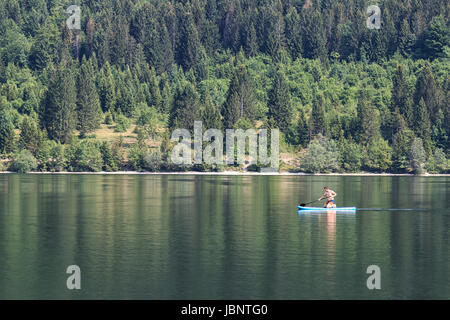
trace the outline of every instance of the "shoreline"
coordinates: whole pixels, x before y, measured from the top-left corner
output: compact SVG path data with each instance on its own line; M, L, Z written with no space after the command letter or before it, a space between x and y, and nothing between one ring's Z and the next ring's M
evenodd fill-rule
M71 172L63 171L61 172L29 172L24 175L201 175L224 176L387 176L385 177L394 176L417 177L450 177L450 174L431 174L427 173L418 175L413 174L375 173L362 172L356 173L306 173L298 172L300 173L284 172L240 172L234 171L212 172L200 172L196 171L176 172L149 172L127 171L108 172L104 171L96 172ZM8 171L2 171L0 174L17 174L19 173Z

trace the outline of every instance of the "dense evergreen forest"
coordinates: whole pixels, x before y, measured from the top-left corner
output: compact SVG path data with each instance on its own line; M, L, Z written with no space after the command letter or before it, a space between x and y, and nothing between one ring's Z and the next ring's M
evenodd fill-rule
M175 128L192 128L194 120L202 120L204 128L279 128L281 132L281 170L312 172L355 172L444 173L449 171L450 9L449 0L178 0L82 0L1 0L0 6L0 170L26 171L209 170L239 169L197 165L192 168L173 166L167 158L171 148L170 133ZM381 10L381 29L367 29L367 6L377 4ZM81 8L81 30L69 29L66 22L70 15L66 10L72 4Z

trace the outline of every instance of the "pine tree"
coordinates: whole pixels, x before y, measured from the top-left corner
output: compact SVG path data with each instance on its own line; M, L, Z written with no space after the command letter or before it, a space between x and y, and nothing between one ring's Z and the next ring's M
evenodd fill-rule
M382 13L382 26L380 30L376 30L375 34L380 35L380 41L378 47L382 46L385 51L384 56L380 57L381 59L386 56L390 56L394 54L397 50L398 46L398 32L396 28L396 23L394 22L395 16L392 12L395 12L395 8L391 6L396 2L388 2L384 7ZM398 22L397 25L401 25Z
M380 134L380 114L378 110L373 106L369 102L366 93L362 91L359 98L358 103L357 109L359 134L359 143L366 146L375 140L379 138Z
M67 68L63 65L61 65L51 71L48 88L42 107L42 117L43 123L48 133L50 138L63 143L69 142L76 125L76 92L75 83L72 70Z
M200 52L201 44L198 32L196 27L194 21L192 13L189 11L185 13L181 22L181 34L180 43L177 51L178 53L178 61L186 71L193 67L196 66L200 59Z
M133 76L129 67L124 74L124 78L120 80L120 86L117 91L116 109L123 114L128 117L133 117L137 102L136 97L136 90Z
M241 118L245 118L251 121L255 119L256 107L255 109L256 101L254 88L245 66L239 65L236 70L230 85L226 102L225 102L222 114L224 118L224 125L228 128L233 128L236 122Z
M115 83L111 68L109 62L107 61L104 66L100 73L98 81L99 97L100 101L101 109L105 112L115 109L116 96Z
M161 23L160 39L161 47L161 52L163 56L162 61L162 69L157 70L162 73L170 70L173 64L175 59L174 54L171 43L170 35L165 24L166 23Z
M298 115L298 116L294 121L294 123L290 126L286 135L286 139L290 144L299 145L305 147L308 141L308 135L309 131L308 128L308 124L305 118L305 114L304 113L301 109Z
M112 22L113 26L112 30L113 34L110 43L111 48L110 53L111 64L129 64L129 53L131 41L130 28L129 22L124 18L127 16L122 16L121 13L122 10L118 10L113 17ZM121 4L118 1L117 4Z
M395 75L393 79L393 87L391 93L391 103L390 107L392 112L397 108L409 124L413 119L411 101L409 97L408 86L407 88L406 78L402 66L398 65Z
M169 113L171 109L172 104L173 96L171 89L168 83L166 82L164 82L162 87L161 94L161 100L162 98L161 105L161 110L165 113Z
M431 144L432 146L431 137L431 127L429 117L425 103L422 97L419 104L415 106L414 113L414 129L416 136L422 139L424 149L425 149L427 156L431 156Z
M253 23L251 23L250 26L246 32L245 51L248 57L255 56L258 52L258 45L256 31Z
M270 8L269 13L269 18L268 25L265 37L266 41L266 51L270 56L275 57L278 53L278 52L286 47L285 30L285 25L284 20L282 15Z
M0 83L6 82L5 81L5 67L2 56L1 51L0 54Z
M445 116L441 109L439 109L436 118L435 124L433 125L432 132L432 139L435 144L437 148L445 149L448 143L448 135L445 129Z
M268 109L269 107L268 117L273 126L279 128L282 132L286 133L291 121L292 116L292 112L291 99L287 81L285 76L282 70L278 70L273 82L273 89L269 92L269 96Z
M324 32L323 23L321 17L320 10L310 8L302 10L302 23L303 45L305 56L312 59L320 58L322 62L327 61L327 56L326 41Z
M202 81L208 79L209 75L209 59L206 53L206 50L201 45L199 52L198 62L197 63L194 69L194 71L197 81Z
M358 54L358 50L360 51L359 56L360 56L360 60L365 62L367 59L367 51L370 51L370 46L371 46L368 35L368 31L365 32L363 37L361 37L361 43L359 43L358 34L358 24L349 22L341 24L337 27L337 31L339 35L339 53L345 58L352 60L356 58Z
M434 123L436 119L436 115L441 105L442 101L442 93L431 69L431 66L429 62L426 62L423 68L420 73L417 81L416 86L414 97L414 104L417 105L421 102L419 100L423 98L428 111L431 122Z
M14 127L12 120L5 108L0 108L0 153L11 152L14 148L14 140L15 136Z
M148 82L149 86L149 91L151 95L151 100L147 100L147 104L150 106L155 106L158 110L162 110L162 97L160 89L158 80L154 71L155 70L152 70L151 75L151 77Z
M302 56L303 53L301 28L300 17L295 7L290 7L290 8L286 15L286 26L285 31L286 35L287 47L290 53L293 60L297 59L297 58Z
M102 155L103 161L102 171L112 172L118 170L118 165L121 164L117 162L115 158L112 150L110 145L107 141L103 141L99 148Z
M450 45L450 29L448 26L448 19L447 21L441 16L437 16L434 20L424 34L424 42L423 40L424 48L424 52L425 56L431 58L435 58L440 57L444 55L444 48Z
M94 23L92 19L93 18L89 18L87 23L86 24L86 38L84 48L84 53L87 58L90 58L93 53L94 47L94 40L95 30Z
M34 40L35 40L31 48L30 57L30 66L31 68L40 70L45 68L49 63L57 61L59 51L62 45L62 42L60 36L60 32L54 24L50 22L47 22L41 26L36 35Z
M206 14L205 10L206 4L202 3L205 0L190 0L189 4L184 5L188 6L193 16L193 20L197 29L200 42L203 38L204 40L204 35L206 23Z
M83 136L87 133L92 132L100 126L102 113L101 112L99 96L95 85L94 76L94 69L90 62L87 62L85 58L83 58L78 79L78 95L77 104L79 125L80 135Z
M199 95L196 90L194 86L190 83L186 83L183 89L178 92L175 96L171 112L171 117L169 123L170 128L180 128L185 129L192 130L194 126L194 121L201 121L201 114L199 100Z
M410 26L407 19L405 17L402 22L401 27L399 31L398 38L398 48L401 54L406 57L410 54L415 41L415 36L410 30Z
M151 25L147 27L147 32L145 32L143 41L144 51L146 55L148 62L159 72L163 72L169 70L174 61L174 53L172 49L172 45L169 33L166 26L164 22L160 22L157 20L153 19Z
M392 166L395 172L406 172L409 166L409 161L410 147L414 137L413 131L409 129L405 121L401 115L399 115L398 122L398 130L394 137L392 147L393 149Z
M205 94L205 96L202 100L203 106L204 104L204 108L202 111L202 118L203 124L205 128L214 128L218 129L222 128L220 109L213 103L211 96L208 90Z
M444 82L443 86L444 92L444 101L447 101L447 105L444 104L444 110L443 108L444 118L443 130L447 133L446 134L448 138L450 135L450 108L448 104L448 101L450 101L450 77L448 74ZM448 152L450 149L450 137L448 140L447 138L447 143L444 149ZM438 121L438 117L435 121L436 124Z
M319 134L323 135L323 136L327 134L328 130L328 124L325 117L325 101L324 97L322 93L318 93L315 97L313 103L311 116L309 120L309 132L310 140L312 140L315 136Z
M371 30L368 35L369 35L370 43L370 48L368 51L368 53L370 57L370 61L379 63L386 57L387 53L387 46L386 37L384 37L382 33L381 35L381 30Z
M306 146L306 144L308 140L308 125L307 121L305 117L305 113L301 110L299 115L298 122L298 131L297 131L299 139L299 144L302 146Z
M35 156L36 156L44 140L44 134L39 128L38 124L32 117L26 116L23 120L20 129L20 135L19 142L21 146L27 149Z
M237 0L230 4L225 15L222 36L224 47L231 48L234 52L238 52L241 46L241 30L242 16L241 1Z
M205 29L202 37L202 41L208 54L211 55L217 48L219 44L219 35L218 20L218 16L217 5L216 0L207 0L205 6L205 19L206 17Z

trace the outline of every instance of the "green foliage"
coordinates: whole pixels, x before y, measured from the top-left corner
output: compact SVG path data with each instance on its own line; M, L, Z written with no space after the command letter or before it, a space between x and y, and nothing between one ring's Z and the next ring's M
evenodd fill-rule
M92 64L83 59L78 80L78 89L77 104L80 135L84 136L88 133L93 131L99 127L100 125L102 113L101 114L100 102L94 80L94 69Z
M180 32L181 30L180 41L180 47L178 52L182 53L178 58L181 64L185 69L189 69L199 63L200 57L200 50L202 46L200 41L199 36L192 12L191 13L188 6L187 10L181 19Z
M400 29L398 40L398 47L400 51L400 52L403 56L407 56L410 55L415 43L416 39L416 37L414 33L412 33L410 26L407 19L403 19Z
M221 118L220 109L213 103L212 98L208 95L206 98L204 110L203 108L202 113L202 118L203 124L207 129L214 128L218 129L222 128L222 122Z
M443 95L435 76L432 70L429 62L425 62L424 66L420 72L417 80L416 85L414 96L414 102L415 106L419 106L421 98L423 99L429 115L430 120L434 122L436 118L439 109L442 103Z
M104 112L110 111L114 109L117 97L116 96L115 83L112 72L111 67L108 61L106 61L104 68L102 68L101 72L98 76L98 81L97 79L98 87L98 91L101 108Z
M409 167L409 159L410 147L414 137L413 131L408 128L406 124L402 118L400 118L399 123L399 130L395 135L393 139L393 147L392 145L393 152L392 165L392 169L397 172L406 172Z
M234 123L233 129L239 129L246 130L254 128L254 126L252 122L249 119L245 118L239 118L235 124Z
M359 142L363 145L368 145L379 138L380 132L380 114L378 110L367 101L367 93L363 90L360 95L357 108L359 133L358 131Z
M102 170L103 164L103 159L99 143L90 139L86 139L79 141L75 139L74 140L67 150L68 167L69 171L90 172L97 172Z
M144 154L142 158L142 168L146 171L150 171L154 172L160 170L162 166L163 162L163 157L160 151L156 150L157 151L149 151Z
M328 123L325 117L325 100L323 94L319 93L315 97L312 108L312 112L310 118L309 128L310 132L310 136L313 137L319 134L326 135L328 131Z
M447 19L447 22L443 16L437 16L433 21L429 27L425 32L423 42L424 47L423 49L425 56L433 58L442 57L444 53L444 49L446 46L450 46L450 26Z
M5 108L0 109L0 153L11 152L14 148L14 141L15 137L14 126L10 115Z
M108 125L111 125L113 122L113 117L110 111L108 111L105 115L104 123Z
M133 81L133 77L130 70L128 69L123 76L123 78L119 80L119 87L117 88L116 95L117 98L115 104L116 110L128 117L130 117L134 115L135 108L137 104L136 97L136 93L135 87Z
M290 93L288 87L286 78L284 74L281 70L278 70L273 82L273 87L269 94L269 109L268 116L273 126L281 131L286 133L289 127L292 117L292 109Z
M358 144L351 142L344 142L341 147L342 163L342 168L347 172L358 172L361 170L365 155L363 148Z
M391 167L392 163L392 148L389 146L387 141L381 138L378 138L371 143L368 147L367 152L367 157L363 166L370 171L378 171L385 172Z
M414 113L414 127L416 135L421 138L421 144L423 141L423 146L425 149L427 155L431 155L431 129L430 122L426 106L424 100L421 98L418 106L415 106Z
M105 141L100 145L100 150L102 157L103 161L103 165L102 170L105 171L109 172L118 171L119 167L120 167L121 159L117 154L114 149L112 149L109 143Z
M434 126L433 124L432 133L432 139L438 149L439 148L444 149L447 145L449 140L447 130L446 132L445 125L445 116L441 109L439 109L436 119Z
M201 120L199 99L199 95L192 83L186 83L183 89L180 90L175 96L171 112L170 127L174 129L179 128L187 129L192 130L194 126L194 122Z
M417 174L422 174L424 171L424 167L426 160L426 154L423 145L422 139L419 138L415 138L417 139L414 139L411 145L410 154L410 161L411 167L413 172Z
M306 172L314 173L325 172L334 172L339 170L340 156L339 150L336 142L332 140L328 140L319 134L316 139L312 140L307 149L306 153L302 159L301 166Z
M37 160L29 150L21 150L13 159L10 165L10 171L16 172L19 173L26 173L30 171L35 170L37 167Z
M3 59L6 65L9 63L13 63L17 65L22 67L27 66L28 58L30 50L30 44L28 39L23 34L13 30L7 30L5 35L0 41L0 55Z
M48 64L57 62L59 51L62 45L61 40L61 34L58 29L56 25L52 23L47 21L46 23L41 25L34 39L34 41L31 47L30 57L30 68L35 69L41 70L45 68Z
M226 128L233 128L236 122L241 118L245 118L251 121L255 119L256 111L255 91L251 80L244 65L239 65L236 70L231 82L228 93L228 96L223 109L222 114L224 118L224 124Z
M146 104L144 104L138 117L135 124L144 130L146 136L155 139L157 133L162 121L160 116L155 108L148 108Z
M45 138L44 133L39 129L38 124L35 119L27 116L23 120L20 129L21 130L20 135L19 142L21 146L31 151L33 155L36 155L40 148L42 143Z
M42 142L37 154L38 164L39 170L43 171L58 172L63 171L67 169L67 160L65 154L65 150L64 146L60 143L53 140L46 140Z
M445 153L440 148L436 148L433 155L431 156L426 164L426 170L431 173L448 173L450 169L450 162L446 157Z
M132 170L139 171L143 170L143 159L147 151L145 147L145 150L141 145L137 144L136 144L128 150L128 162Z
M43 123L47 130L49 137L52 139L65 143L69 142L71 138L76 125L76 94L75 81L73 75L73 71L63 65L62 65L55 69L51 69L47 93L42 102L42 110L41 115Z
M325 49L326 42L324 25L324 21L322 20L320 11L312 6L309 7L304 9L306 10L302 10L302 19L303 40L304 52L308 58L314 59L319 58L323 61L327 59L326 48Z
M123 115L122 114L118 114L120 115L117 115L115 120L116 124L115 128L115 132L125 132L129 129L131 124L129 119Z
M298 117L294 123L289 127L286 135L286 139L288 143L296 145L306 146L306 144L308 140L308 127L303 111L300 111Z
M390 107L392 112L398 109L400 113L408 122L412 122L413 116L411 106L412 102L410 98L408 89L407 80L402 65L398 65L395 75L393 79L393 85L391 93L391 102Z

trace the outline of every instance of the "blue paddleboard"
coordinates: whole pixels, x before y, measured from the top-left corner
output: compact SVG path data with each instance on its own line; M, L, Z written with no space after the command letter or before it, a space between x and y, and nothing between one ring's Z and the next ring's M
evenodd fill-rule
M333 208L315 207L306 207L298 206L298 210L301 211L356 211L356 207L341 207Z

